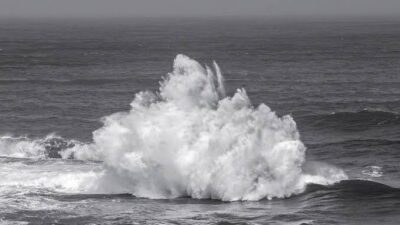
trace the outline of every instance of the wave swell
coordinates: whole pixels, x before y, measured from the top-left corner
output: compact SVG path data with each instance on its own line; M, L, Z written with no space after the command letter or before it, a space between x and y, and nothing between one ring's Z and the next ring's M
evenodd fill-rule
M366 180L344 180L331 185L326 186L315 184L311 184L307 186L307 190L303 194L308 194L321 191L332 191L335 195L339 195L342 197L347 197L350 199L354 199L355 196L361 196L368 197L372 196L389 195L394 195L398 198L400 198L400 189L396 188L380 183L372 181ZM330 194L329 192L324 194Z
M334 127L346 130L363 130L375 127L399 125L400 123L400 116L398 113L385 111L373 110L369 110L365 109L357 112L338 112L330 114L319 115L315 115L308 119L312 125L326 128L327 127Z

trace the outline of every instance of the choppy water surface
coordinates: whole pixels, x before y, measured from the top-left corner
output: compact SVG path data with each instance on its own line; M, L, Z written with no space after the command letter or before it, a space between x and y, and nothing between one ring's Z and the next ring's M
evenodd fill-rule
M231 224L397 224L400 220L400 75L400 22L396 20L336 21L285 21L257 19L211 20L140 20L136 19L112 20L27 20L5 19L0 22L0 222L7 224Z

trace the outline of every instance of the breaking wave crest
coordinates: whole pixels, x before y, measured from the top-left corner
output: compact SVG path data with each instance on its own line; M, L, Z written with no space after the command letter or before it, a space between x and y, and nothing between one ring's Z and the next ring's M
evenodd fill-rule
M343 171L325 164L306 165L305 158L306 149L301 140L294 121L291 116L278 117L265 103L256 107L252 105L244 89L239 89L231 96L226 96L223 78L216 62L213 67L203 66L184 55L178 55L174 62L173 72L169 73L162 81L158 92L143 91L135 95L130 112L120 112L103 118L104 126L93 132L93 143L85 144L74 142L63 144L57 154L64 158L74 158L82 160L98 160L103 162L105 172L97 181L96 192L129 192L138 197L159 198L172 198L185 196L218 199L226 201L270 199L276 197L282 198L303 192L309 183L328 185L348 178ZM33 155L50 156L41 147ZM30 141L40 146L44 144Z
M75 140L68 140L54 134L50 134L44 138L31 138L23 136L22 137L6 136L0 136L0 156L12 157L19 158L62 158L61 153L66 150L70 148L70 151L78 151L74 148L81 148L86 146L85 144ZM72 153L71 155L65 157L73 157Z

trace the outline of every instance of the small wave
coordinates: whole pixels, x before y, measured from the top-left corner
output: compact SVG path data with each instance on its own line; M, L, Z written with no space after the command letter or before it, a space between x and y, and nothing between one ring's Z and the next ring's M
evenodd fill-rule
M28 137L22 136L23 137L4 136L0 137L0 156L19 158L62 158L61 152L71 149L77 148L85 145L79 141L73 140L68 140L53 134L51 134L43 138L39 138L33 139ZM73 158L73 154L66 156L69 158Z
M354 112L337 112L329 114L325 114L308 116L305 119L311 123L311 125L321 127L333 127L346 130L362 130L367 129L373 127L381 126L400 125L400 115L394 112L374 110L369 110L365 109L360 111Z
M353 180L343 180L332 185L328 185L308 184L306 191L302 195L308 194L320 191L338 191L337 194L341 195L345 194L349 194L352 196L358 195L367 196L374 196L386 194L397 194L400 198L400 189L392 187L388 185L368 180L362 180L357 179Z
M379 177L383 176L383 172L382 167L378 166L368 166L364 168L361 173L364 175L365 175L376 178Z

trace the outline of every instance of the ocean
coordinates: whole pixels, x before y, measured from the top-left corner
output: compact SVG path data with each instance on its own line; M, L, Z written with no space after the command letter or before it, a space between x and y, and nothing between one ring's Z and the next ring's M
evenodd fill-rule
M210 18L38 19L21 19L1 18L0 23L0 224L293 224L400 224L400 19L319 19Z

